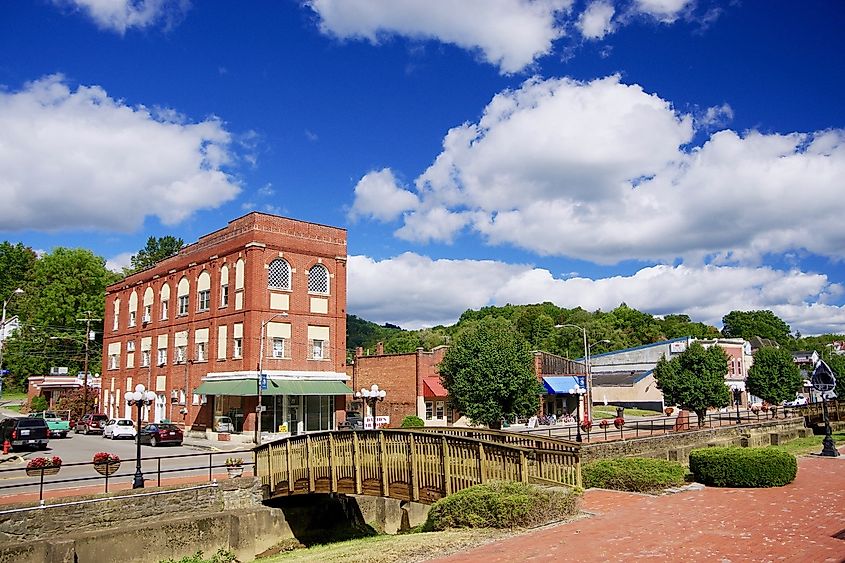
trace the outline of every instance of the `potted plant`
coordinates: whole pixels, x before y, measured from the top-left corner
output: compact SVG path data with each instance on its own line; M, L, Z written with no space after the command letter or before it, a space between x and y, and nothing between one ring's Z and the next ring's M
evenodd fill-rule
M236 478L242 476L243 472L243 464L244 460L241 458L237 458L231 457L226 459L225 464L229 478Z
M589 432L593 425L592 421L588 418L584 418L581 422L580 426L583 431L588 432Z
M58 473L63 462L59 456L54 456L51 458L39 457L29 460L26 467L26 473L30 476L38 476L42 473L46 475L54 475Z
M674 412L674 408L672 407L667 407L663 409L666 416L672 416L670 415Z
M120 458L115 454L104 452L97 452L93 457L93 464L96 471L102 475L110 475L116 472L120 466Z
M616 417L613 422L616 429L620 429L624 426L625 422L624 418L620 417Z

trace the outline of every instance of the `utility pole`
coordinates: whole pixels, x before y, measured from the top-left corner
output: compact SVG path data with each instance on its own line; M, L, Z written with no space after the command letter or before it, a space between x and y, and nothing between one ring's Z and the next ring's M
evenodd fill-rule
M88 397L88 382L89 360L89 342L91 339L91 335L90 326L92 321L101 321L101 319L92 318L92 311L85 311L86 318L82 319L77 319L78 322L86 322L86 330L84 342L84 363L83 368L84 374L83 411L82 415L86 414Z

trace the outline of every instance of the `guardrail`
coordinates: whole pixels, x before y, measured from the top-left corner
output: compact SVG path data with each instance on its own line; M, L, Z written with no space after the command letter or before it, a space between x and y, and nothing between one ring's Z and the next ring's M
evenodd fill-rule
M38 501L44 500L45 484L51 490L66 488L53 486L79 483L88 484L103 483L105 493L109 492L109 485L132 482L136 470L137 458L127 458L120 461L117 470L100 475L95 469L93 462L63 463L57 473L52 474L50 468L32 470L25 467L0 469L0 482L16 478L19 474L27 478L23 483L0 484L0 495L3 491L38 486ZM157 487L162 485L162 476L181 474L208 470L207 476L209 482L214 480L214 470L226 468L225 458L237 457L239 454L244 456L242 467L246 468L255 467L254 451L250 449L215 452L173 455L141 458L142 470L146 482L155 481ZM62 471L74 467L90 467L95 476L76 476L68 478L58 478ZM172 462L186 458L193 459L203 458L203 462L184 466L168 467ZM154 469L149 466L154 465Z
M691 412L687 423L678 423L677 417L656 418L640 421L627 421L620 427L615 427L612 419L608 419L608 425L602 428L599 421L593 421L592 427L588 430L581 428L580 434L583 442L620 440L683 432L761 422L768 420L797 418L804 416L800 408L792 407L779 407L773 411L751 410L739 410L739 419L736 411L730 411L706 414L700 426L697 416ZM519 431L530 435L544 435L554 438L563 438L569 440L577 440L578 429L573 422L566 425L557 424Z

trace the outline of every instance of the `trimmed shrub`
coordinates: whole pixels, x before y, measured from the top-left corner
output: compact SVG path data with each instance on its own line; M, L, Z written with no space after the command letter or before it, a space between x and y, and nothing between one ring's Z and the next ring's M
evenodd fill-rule
M667 488L683 485L685 481L686 469L679 463L665 460L648 458L616 458L594 461L583 465L582 469L585 488L601 488L637 492L657 492Z
M420 417L413 415L408 415L410 416L405 416L401 424L401 428L416 428L425 426L424 421Z
M732 447L714 447L692 450L689 455L690 469L696 481L710 486L727 487L764 487L783 486L793 481L797 474L797 461L794 455L776 448L743 448L731 446Z
M576 514L576 492L557 489L545 489L524 483L504 481L495 481L464 489L439 500L432 506L423 529L427 531L442 530L449 528L511 528L542 524L560 520Z

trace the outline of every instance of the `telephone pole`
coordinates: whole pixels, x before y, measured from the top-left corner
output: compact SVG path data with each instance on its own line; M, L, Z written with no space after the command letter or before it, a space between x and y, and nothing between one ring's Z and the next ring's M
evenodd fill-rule
M83 369L84 373L83 410L82 415L86 414L88 397L88 382L89 360L89 342L91 339L91 335L90 326L92 321L101 321L101 319L92 318L92 311L85 311L86 318L82 319L77 319L78 322L86 322L86 330L84 342L84 362Z

